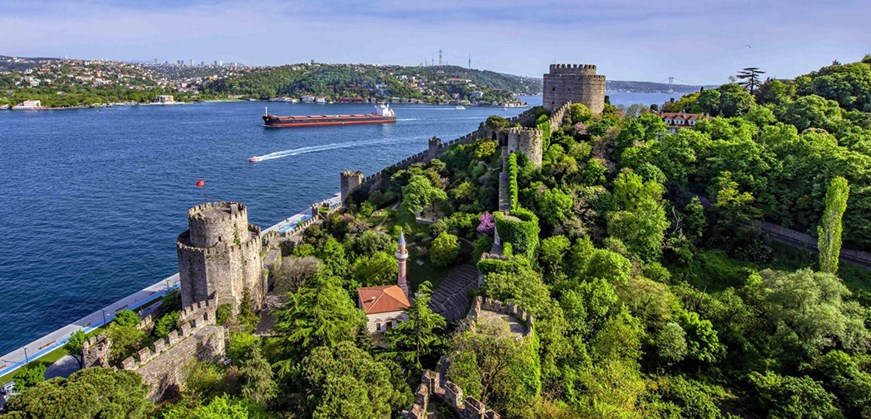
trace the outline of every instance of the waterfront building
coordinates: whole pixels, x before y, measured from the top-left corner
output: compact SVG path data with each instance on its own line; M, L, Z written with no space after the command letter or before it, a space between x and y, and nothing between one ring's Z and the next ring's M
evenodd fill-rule
M36 110L42 107L40 100L26 100L20 104L13 107L12 110Z
M174 96L172 95L160 95L156 98L157 103L165 104L169 104L174 103Z

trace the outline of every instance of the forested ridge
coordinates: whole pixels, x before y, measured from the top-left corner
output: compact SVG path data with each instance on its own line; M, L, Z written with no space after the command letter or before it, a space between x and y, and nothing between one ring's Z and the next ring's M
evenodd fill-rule
M191 363L179 397L157 406L146 402L137 376L124 372L81 370L68 380L28 381L30 388L9 400L10 417L250 417L391 418L410 406L423 369L435 369L441 354L451 359L446 375L465 392L508 418L648 417L849 418L871 417L871 333L871 273L837 260L841 246L869 251L871 131L871 56L859 63L829 66L792 80L768 80L751 94L743 85L729 84L683 97L667 107L670 111L707 112L714 118L670 135L659 114L622 115L610 104L597 116L582 105L571 105L562 126L544 139L541 168L519 153L504 159L498 145L489 134L472 143L455 145L438 159L401 170L391 169L377 190L353 193L346 210L305 231L302 242L287 253L277 274L274 293L284 301L274 312L274 332L261 338L252 334L256 320L246 307L239 316L219 312L219 322L230 326L229 365ZM532 337L517 340L498 325L484 324L474 329L459 329L429 308L429 297L445 277L447 268L464 263L474 264L485 278L478 295L516 304L535 319ZM366 331L364 313L355 306L356 287L396 283L397 265L394 256L401 231L410 244L409 277L417 294L405 320L376 342ZM819 237L819 254L772 243L751 221L760 218ZM497 212L500 173L506 170L512 204L508 215ZM480 258L493 246L495 230L499 231L504 259ZM431 397L433 417L454 417L454 410ZM492 131L512 124L496 115L481 124ZM536 125L546 129L548 111L536 107ZM147 341L115 323L113 334ZM179 303L167 300L169 314Z

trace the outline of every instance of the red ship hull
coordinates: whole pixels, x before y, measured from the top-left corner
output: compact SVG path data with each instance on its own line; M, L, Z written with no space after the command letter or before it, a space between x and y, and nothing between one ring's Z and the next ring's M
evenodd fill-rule
M329 115L307 116L295 116L281 117L273 115L264 115L263 119L266 127L286 128L295 127L320 126L345 125L376 124L396 123L395 117L389 117L372 114L366 114L364 115Z

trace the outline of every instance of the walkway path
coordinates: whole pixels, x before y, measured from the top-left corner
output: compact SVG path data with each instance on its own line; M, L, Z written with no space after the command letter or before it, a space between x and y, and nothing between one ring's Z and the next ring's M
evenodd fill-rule
M177 273L169 277L90 314L5 355L0 358L0 376L5 375L65 344L73 332L80 330L89 332L111 321L117 311L126 309L133 310L160 298L169 290L179 287L179 274Z
M430 307L436 312L440 314L450 321L457 321L465 317L469 309L470 305L469 293L479 287L478 277L479 273L475 267L471 265L465 264L451 268L446 279L442 281L434 291L430 303Z

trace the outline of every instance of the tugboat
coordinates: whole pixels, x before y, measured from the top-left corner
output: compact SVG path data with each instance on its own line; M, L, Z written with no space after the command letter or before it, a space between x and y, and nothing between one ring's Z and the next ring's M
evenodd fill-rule
M312 115L290 116L278 116L269 114L267 108L262 118L266 127L278 127L276 128L315 126L344 125L373 124L396 123L395 112L385 104L377 104L373 113L369 114L333 115Z

